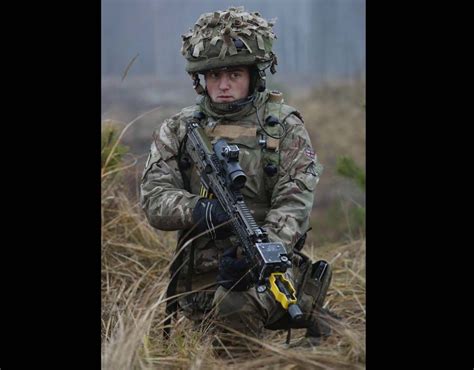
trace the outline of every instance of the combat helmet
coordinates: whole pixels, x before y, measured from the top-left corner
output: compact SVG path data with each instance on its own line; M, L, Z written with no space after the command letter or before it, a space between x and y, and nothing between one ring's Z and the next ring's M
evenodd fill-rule
M204 90L199 82L199 74L210 70L242 65L251 66L251 88L261 91L265 91L265 69L269 68L272 74L276 72L277 58L272 50L273 42L276 37L272 30L275 20L266 21L257 11L251 13L244 11L244 7L231 7L224 11L217 11L203 14L199 17L194 26L188 33L182 35L183 42L181 52L186 59L186 70L194 80L194 87L199 94L203 94Z

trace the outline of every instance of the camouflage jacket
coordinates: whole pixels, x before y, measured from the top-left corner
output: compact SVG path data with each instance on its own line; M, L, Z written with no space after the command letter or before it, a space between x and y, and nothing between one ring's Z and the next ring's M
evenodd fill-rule
M230 144L237 144L240 150L239 162L248 178L242 194L257 223L266 229L270 240L283 242L290 255L295 244L308 230L310 213L313 205L315 187L318 182L322 167L318 162L309 137L299 113L293 108L284 104L280 94L265 92L262 105L258 111L261 123L267 132L276 137L282 134L284 125L285 133L281 139L275 139L268 136L265 148L258 141L264 133L257 121L256 111L252 110L248 115L235 120L206 118L205 129L212 141L223 138ZM186 122L197 111L201 109L198 104L186 108L158 126L154 133L150 152L143 173L141 185L141 204L151 225L160 230L181 230L179 234L192 226L192 211L200 197L200 180L193 166L182 172L178 165L178 155L181 143L186 134ZM230 240L214 241L204 236L193 242L194 274L216 273L220 255L229 244ZM267 175L264 169L268 164L276 165L277 173L272 176ZM266 124L266 118L271 115L275 116L283 125L274 125Z

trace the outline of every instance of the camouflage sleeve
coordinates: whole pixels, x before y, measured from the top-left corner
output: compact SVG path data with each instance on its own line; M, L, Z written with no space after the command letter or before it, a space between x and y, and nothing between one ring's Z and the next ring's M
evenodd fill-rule
M289 118L287 135L283 138L280 144L280 170L278 180L272 191L271 208L265 219L265 227L268 232L270 240L282 242L290 253L298 240L309 229L309 219L314 199L314 190L318 182L322 167L317 161L309 136L301 120L292 114Z
M192 210L200 197L185 190L182 177L177 164L177 158L179 147L179 138L177 133L176 124L173 120L166 120L154 134L154 140L151 146L150 152L143 173L140 188L140 199L142 208L144 211L148 220L152 226L158 229L170 231L188 228L192 226Z

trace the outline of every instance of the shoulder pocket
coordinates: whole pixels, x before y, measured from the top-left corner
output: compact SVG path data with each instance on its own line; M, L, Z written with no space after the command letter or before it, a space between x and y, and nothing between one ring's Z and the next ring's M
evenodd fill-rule
M302 190L306 189L313 192L315 188L319 181L320 176L322 172L323 167L320 163L312 162L307 167L303 172L296 174L294 178L298 185Z

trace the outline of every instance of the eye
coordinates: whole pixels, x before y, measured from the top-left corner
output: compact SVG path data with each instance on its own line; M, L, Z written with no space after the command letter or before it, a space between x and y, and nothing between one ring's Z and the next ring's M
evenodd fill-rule
M236 79L240 77L241 77L241 73L239 72L232 72L231 77L232 79Z

